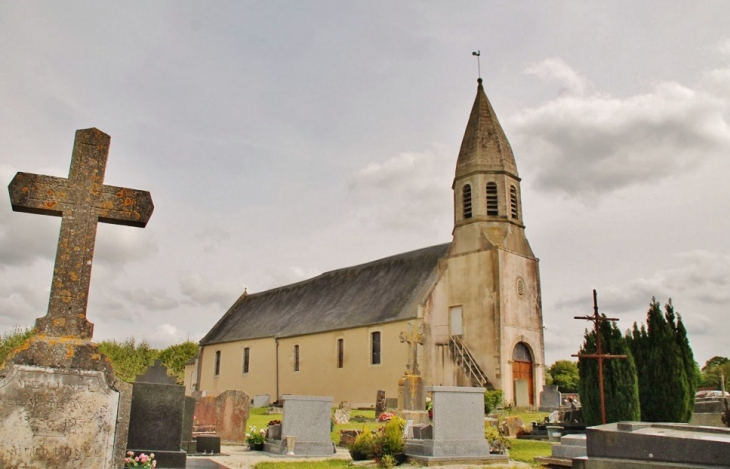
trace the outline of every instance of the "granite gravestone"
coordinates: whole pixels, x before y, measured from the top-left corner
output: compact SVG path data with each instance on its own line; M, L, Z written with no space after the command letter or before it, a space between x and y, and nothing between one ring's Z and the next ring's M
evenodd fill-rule
M264 449L267 452L278 454L287 454L291 448L287 448L287 437L293 444L293 453L298 456L327 456L335 453L335 448L330 436L330 428L331 424L330 415L333 399L332 397L309 396L287 395L284 402L283 411L281 440L267 439Z
M185 391L184 386L177 385L175 378L167 374L167 368L157 359L153 366L149 367L144 375L137 376L133 388L127 448L136 454L143 452L147 454L154 453L158 468L186 468L186 454L181 448Z
M558 385L543 385L543 390L540 394L540 405L539 410L542 412L551 412L555 410L559 410L561 405L561 401L562 397Z
M458 387L435 386L425 389L432 394L433 412L433 427L430 435L424 426L419 434L430 437L426 439L407 439L403 452L413 461L427 465L440 464L508 462L508 457L504 455L492 455L484 434L483 398L485 389L473 387Z
M609 467L613 469L654 468L668 469L679 468L695 469L726 468L730 466L730 429L722 428L696 426L674 423L620 422L586 428L587 456L572 459L573 468L582 469L597 469Z
M196 453L196 446L193 440L193 432L194 416L196 400L190 396L185 396L183 416L182 442L181 447L186 453Z
M68 179L18 172L9 185L11 204L14 211L62 217L47 315L36 320L34 335L19 347L10 352L0 376L0 467L7 469L78 468L109 469L121 467L127 438L131 386L115 379L110 363L92 342L93 326L86 318L87 303L96 232L98 222L144 227L152 214L153 206L149 192L105 185L103 181L111 137L96 129L77 130Z
M216 429L216 396L206 396L200 398L196 401L194 414L193 435L196 436L200 434L211 433L215 433Z
M228 442L241 443L245 442L246 426L249 415L250 403L250 399L248 395L242 391L234 390L227 390L216 397L216 426L215 430L218 437L223 441Z

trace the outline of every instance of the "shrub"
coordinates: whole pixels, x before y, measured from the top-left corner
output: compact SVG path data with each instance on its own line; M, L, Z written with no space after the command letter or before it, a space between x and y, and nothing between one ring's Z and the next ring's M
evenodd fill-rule
M490 452L495 453L503 453L510 448L510 442L499 432L498 428L493 426L489 424L485 424L485 438L488 442L490 447Z
M484 396L484 413L489 414L493 410L500 406L503 402L503 397L504 395L501 389L495 390L489 390L485 391Z
M366 431L359 434L355 439L349 449L350 454L353 460L357 461L361 460L372 459L374 456L372 452L373 446L373 441L375 437L374 432Z
M354 460L375 459L381 467L391 467L397 464L397 460L393 456L403 454L405 442L403 438L403 432L405 425L405 421L401 418L397 417L393 417L385 426L380 428L376 431L360 433L355 440L349 449L351 455Z

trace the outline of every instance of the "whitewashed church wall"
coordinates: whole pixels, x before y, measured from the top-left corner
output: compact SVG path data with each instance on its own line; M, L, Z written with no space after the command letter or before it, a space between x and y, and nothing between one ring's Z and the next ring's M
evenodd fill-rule
M276 343L274 338L265 338L210 345L203 348L199 391L206 391L208 395L216 395L227 390L241 390L245 392L251 397L258 394L268 394L273 397L276 393ZM249 361L248 372L244 372L244 348L249 348ZM220 369L218 375L215 374L215 366L216 354L219 350L220 354Z
M373 326L279 339L279 394L289 394L333 396L335 404L345 400L356 406L374 406L377 390L386 390L386 397L397 397L397 385L406 368L407 358L407 345L400 342L399 337L400 332L408 330L407 321L401 321ZM380 364L372 364L371 337L373 332L380 332L381 336ZM344 352L342 368L338 368L337 339L343 339ZM299 345L299 371L295 371L294 345Z

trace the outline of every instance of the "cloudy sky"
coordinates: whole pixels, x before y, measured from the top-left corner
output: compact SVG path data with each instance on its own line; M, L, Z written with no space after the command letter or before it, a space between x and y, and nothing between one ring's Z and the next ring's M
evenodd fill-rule
M540 261L548 364L578 351L586 325L572 317L592 313L591 289L598 289L600 311L619 317L622 329L644 319L652 295L664 304L670 296L688 328L698 362L730 353L727 336L730 325L730 48L730 2L625 1L530 2L292 1L262 2L1 2L0 18L0 183L5 187L17 171L67 177L75 129L96 127L112 136L105 183L151 191L156 209L146 230L105 224L99 227L87 317L95 324L95 340L135 337L160 348L186 339L199 340L245 289L256 292L340 268L451 240L452 216L451 185L458 151L476 90L477 64L471 52L479 49L485 89L512 144L520 171L527 235ZM31 324L46 312L60 219L12 212L7 194L0 202L0 332Z

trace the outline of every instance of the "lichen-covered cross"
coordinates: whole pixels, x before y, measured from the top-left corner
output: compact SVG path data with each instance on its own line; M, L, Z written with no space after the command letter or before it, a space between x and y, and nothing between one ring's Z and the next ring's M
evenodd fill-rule
M408 361L406 374L420 375L420 371L418 367L417 356L417 346L424 343L425 336L423 323L421 321L416 327L412 321L408 321L409 332L401 331L399 337L401 343L407 342L409 348L408 353Z
M154 206L149 192L105 185L103 182L111 137L96 128L77 130L68 179L18 172L10 184L9 190L12 207L15 211L62 217L48 309L47 315L36 320L36 331L49 336L89 339L93 336L93 324L86 319L86 312L97 225L100 222L140 227L145 227L153 211Z

